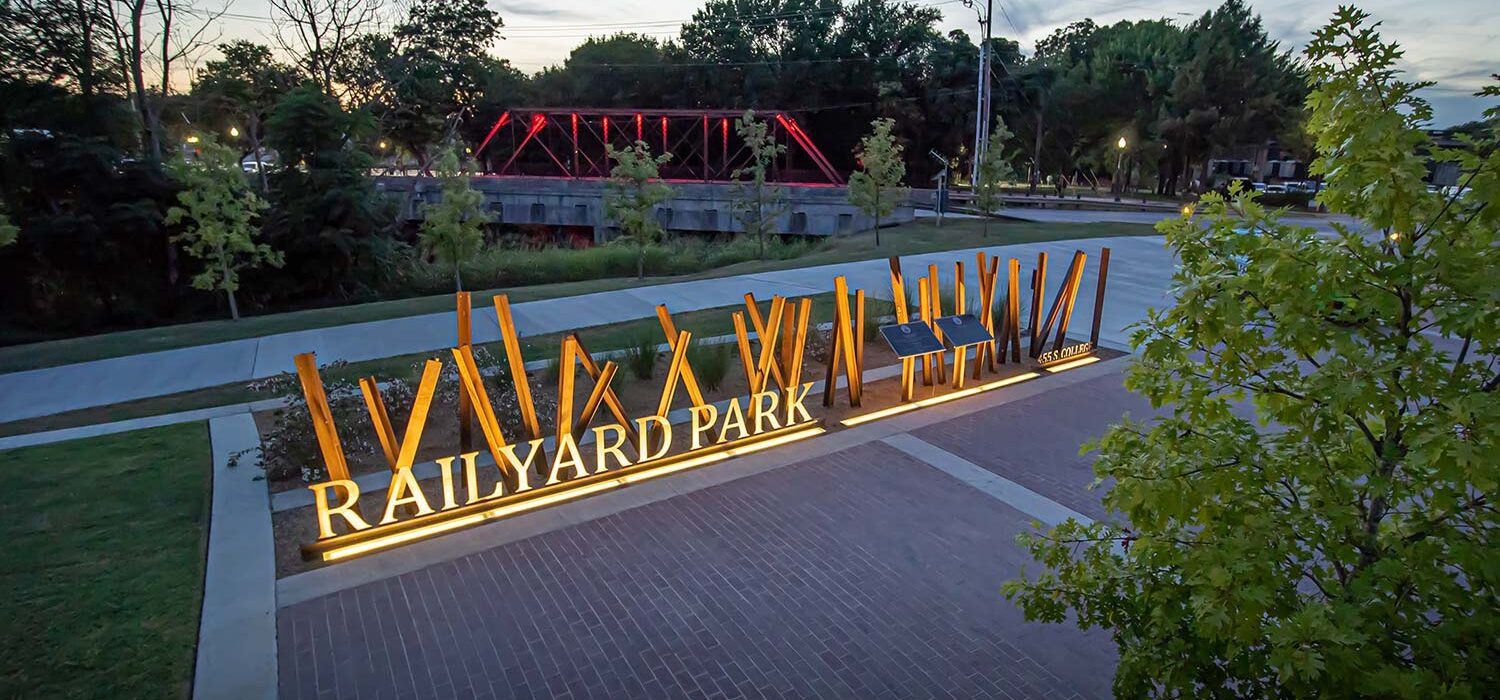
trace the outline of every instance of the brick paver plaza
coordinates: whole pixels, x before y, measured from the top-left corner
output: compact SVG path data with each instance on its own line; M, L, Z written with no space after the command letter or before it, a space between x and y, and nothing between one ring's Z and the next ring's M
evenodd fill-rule
M1028 622L997 590L1029 560L1013 540L1033 519L1010 505L883 441L877 440L490 549L282 608L277 615L280 689L282 698L760 698L1056 698L1109 696L1113 648L1104 632ZM1145 401L1122 390L1120 373L1113 373L911 431L914 437L1088 517L1103 517L1098 493L1085 490L1092 473L1077 448L1124 412L1145 416Z

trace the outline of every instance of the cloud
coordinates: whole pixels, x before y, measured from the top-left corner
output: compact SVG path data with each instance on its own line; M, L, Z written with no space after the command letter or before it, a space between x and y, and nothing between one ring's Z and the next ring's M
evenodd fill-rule
M584 11L579 9L573 9L565 5L561 6L555 3L539 2L535 0L503 0L496 3L495 7L503 19L508 22L513 18L559 20L567 20L571 21L599 17L597 13Z

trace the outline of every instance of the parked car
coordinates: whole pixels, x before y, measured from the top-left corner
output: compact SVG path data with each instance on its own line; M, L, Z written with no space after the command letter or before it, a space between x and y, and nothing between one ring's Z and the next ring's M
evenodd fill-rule
M1289 191L1286 185L1282 184L1271 184L1258 187L1256 188L1266 194L1285 194Z

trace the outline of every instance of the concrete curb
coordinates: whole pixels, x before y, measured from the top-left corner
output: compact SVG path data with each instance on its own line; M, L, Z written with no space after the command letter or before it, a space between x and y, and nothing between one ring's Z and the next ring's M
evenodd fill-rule
M230 466L232 454L259 447L258 433L249 412L210 419L209 426L213 458L213 484L208 551L193 689L194 700L277 698L277 665L274 543L266 482L260 469Z

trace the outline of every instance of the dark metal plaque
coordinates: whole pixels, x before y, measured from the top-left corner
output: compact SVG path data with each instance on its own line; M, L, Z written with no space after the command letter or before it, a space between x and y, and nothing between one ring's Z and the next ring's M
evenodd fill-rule
M946 340L954 347L962 347L992 341L993 336L978 318L972 314L964 314L938 318L936 324Z
M915 357L945 351L944 346L937 338L930 327L922 322L910 322L910 323L881 326L880 332L895 354L901 358Z

